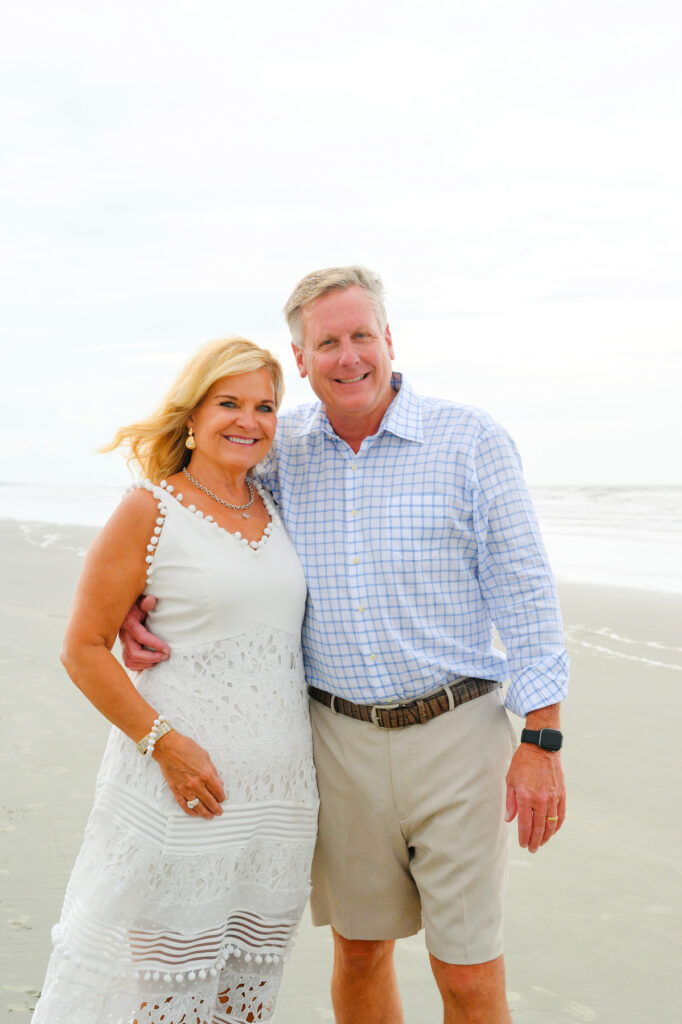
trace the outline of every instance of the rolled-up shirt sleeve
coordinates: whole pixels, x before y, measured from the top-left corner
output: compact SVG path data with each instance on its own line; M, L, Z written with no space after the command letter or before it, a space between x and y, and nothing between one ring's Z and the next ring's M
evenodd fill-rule
M516 715L523 716L533 710L560 702L567 696L568 664L558 596L530 495L522 473L520 457L512 439L502 428L489 428L478 440L474 460L474 521L478 553L478 580L481 593L491 618L506 649L509 675L505 704Z

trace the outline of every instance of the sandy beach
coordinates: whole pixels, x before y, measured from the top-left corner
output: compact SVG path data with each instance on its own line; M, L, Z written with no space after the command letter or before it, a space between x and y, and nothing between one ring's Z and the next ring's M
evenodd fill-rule
M572 669L571 693L564 709L565 763L569 789L569 818L562 832L534 857L511 845L507 902L506 937L509 1000L515 1024L570 1022L675 1024L679 1021L680 887L680 829L678 807L679 722L682 716L682 595L572 583L560 586ZM41 985L50 947L50 929L58 917L66 879L79 846L92 798L95 775L108 727L65 676L58 659L62 634L84 551L95 531L91 528L0 520L0 548L3 570L2 614L0 623L2 795L0 799L0 955L1 973L0 1024L27 1024ZM314 930L305 919L285 977L277 1013L278 1024L333 1021L328 988L332 946L326 930ZM441 1021L440 1001L430 975L421 935L399 943L397 961L407 1024Z

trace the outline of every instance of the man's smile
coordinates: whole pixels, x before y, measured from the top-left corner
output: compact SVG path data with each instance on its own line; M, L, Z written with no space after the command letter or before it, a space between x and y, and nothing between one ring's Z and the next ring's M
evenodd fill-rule
M346 384L350 384L358 382L364 380L370 373L365 373L358 376L351 378L336 378L334 379L336 383Z

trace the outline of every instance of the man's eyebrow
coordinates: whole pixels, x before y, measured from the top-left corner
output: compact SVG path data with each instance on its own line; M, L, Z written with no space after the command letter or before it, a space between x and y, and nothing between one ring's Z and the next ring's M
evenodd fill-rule
M353 335L359 333L372 333L372 329L369 324L362 324L354 327L351 333ZM339 336L337 332L329 331L328 332L321 334L317 340L338 339Z

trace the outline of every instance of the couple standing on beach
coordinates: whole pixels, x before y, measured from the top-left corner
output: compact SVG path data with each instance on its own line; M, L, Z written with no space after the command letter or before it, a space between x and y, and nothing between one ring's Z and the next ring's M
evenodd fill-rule
M568 671L557 598L516 450L508 436L485 412L417 395L392 367L393 349L379 277L358 266L316 271L300 281L285 307L296 363L320 401L285 414L274 429L282 388L280 367L267 352L241 340L212 344L196 354L155 416L118 433L115 444L127 443L147 479L125 499L89 553L67 633L64 662L75 682L115 725L98 780L97 799L65 901L35 1024L247 1024L270 1021L284 959L306 899L318 808L308 722L307 683L320 805L310 896L314 924L331 924L335 950L332 994L337 1024L400 1024L402 1016L392 957L394 940L424 928L433 973L443 999L445 1024L509 1024L502 952L502 892L507 840L505 822L517 817L519 843L534 852L561 827L566 809L560 758L559 704L565 695ZM127 666L142 670L135 687L109 652L125 616L122 633ZM500 690L508 676L507 707L527 720L517 751ZM143 591L151 636L130 604ZM506 646L506 657L493 647L493 625Z

